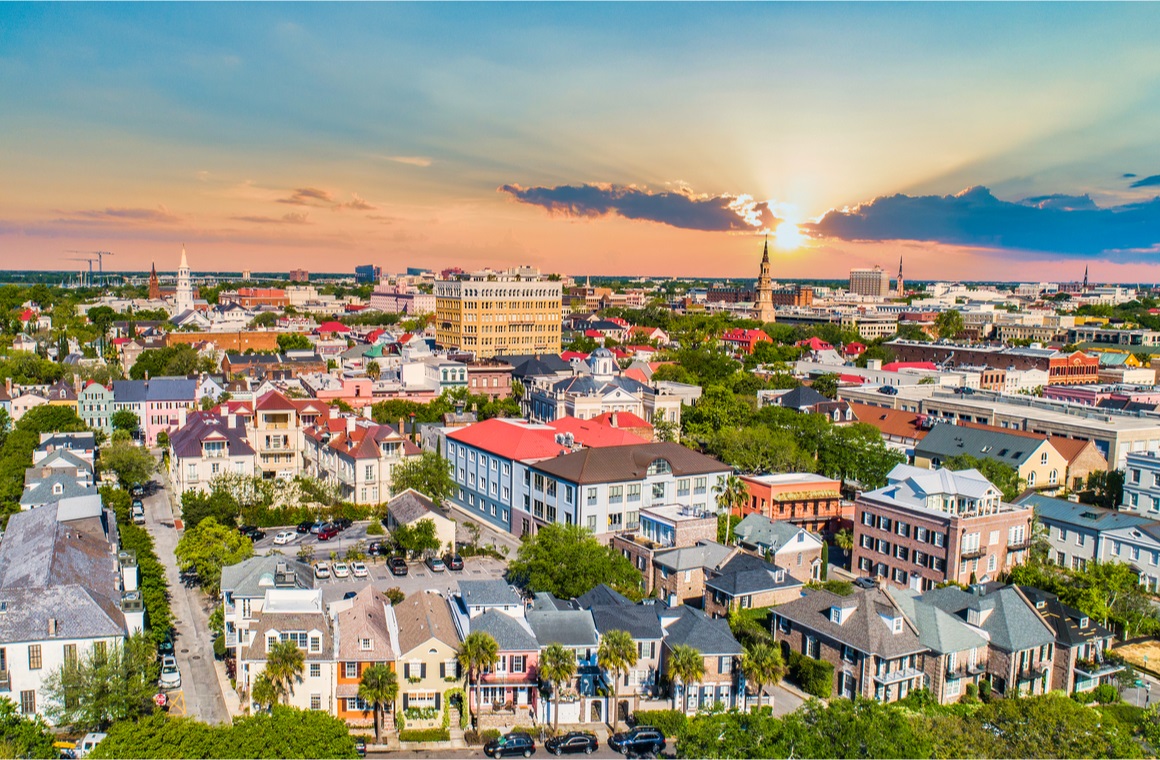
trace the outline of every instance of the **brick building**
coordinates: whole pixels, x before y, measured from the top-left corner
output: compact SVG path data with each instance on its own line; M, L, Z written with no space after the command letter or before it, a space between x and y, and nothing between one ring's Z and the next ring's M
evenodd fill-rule
M507 362L496 360L467 363L467 386L470 393L474 395L485 395L494 400L511 396L512 373L513 367Z
M611 546L628 558L643 576L645 594L651 594L655 585L656 570L653 561L657 552L675 548L695 546L699 541L714 541L717 535L717 518L715 514L677 505L644 508L640 510L638 529L618 534L612 538Z
M1030 545L1032 509L1003 503L999 490L977 471L927 470L900 464L889 473L888 486L861 494L855 505L853 565L856 572L879 577L898 587L927 590L948 580L963 584L996 578L1014 565L1026 560Z
M165 345L170 347L182 344L190 345L211 341L219 351L233 351L241 353L251 349L256 352L269 351L276 351L278 347L277 340L279 333L270 331L240 331L238 332L171 332L164 337Z
M750 514L760 514L774 521L787 521L813 532L831 532L840 529L842 522L852 520L853 508L842 504L839 481L810 473L778 473L780 474L741 476L749 492L749 501L746 506L734 510L735 515L742 518Z
M1088 355L1080 351L1076 351L1068 355L1057 355L1050 358L1048 363L1049 385L1084 385L1097 383L1099 372L1099 358L1094 355Z
M219 304L224 306L234 304L238 305L246 309L255 309L262 306L267 306L283 308L289 305L289 297L284 289L276 288L240 288L235 291L222 291L219 295Z

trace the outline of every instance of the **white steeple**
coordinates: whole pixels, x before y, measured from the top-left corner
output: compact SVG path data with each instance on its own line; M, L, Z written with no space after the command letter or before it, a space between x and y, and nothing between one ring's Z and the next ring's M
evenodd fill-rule
M181 255L180 265L178 270L175 297L175 313L179 314L194 308L190 270L188 264L186 251L183 244Z

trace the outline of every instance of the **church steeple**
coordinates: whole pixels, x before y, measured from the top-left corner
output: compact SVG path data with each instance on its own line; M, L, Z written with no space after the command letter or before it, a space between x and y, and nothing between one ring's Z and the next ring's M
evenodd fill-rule
M768 246L768 236L766 236L759 274L755 290L754 318L764 323L770 323L775 321L775 309L772 298L772 284L770 276L770 266Z
M897 297L900 298L905 298L905 292L903 272L903 258L900 253L899 269L898 272L896 289Z
M1088 267L1089 266L1085 265L1085 272L1083 281L1082 288L1085 292L1089 286L1088 271Z
M148 284L148 298L151 300L159 300L161 296L159 281L156 271L155 262L151 266L151 272Z

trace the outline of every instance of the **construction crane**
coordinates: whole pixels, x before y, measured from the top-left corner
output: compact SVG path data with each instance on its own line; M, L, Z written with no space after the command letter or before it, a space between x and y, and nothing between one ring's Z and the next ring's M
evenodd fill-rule
M103 256L108 255L114 255L113 252L103 251L93 251L69 250L65 252L71 253L82 254L86 256L96 256L94 260L98 263L99 277L99 284L103 287L106 283L103 273Z
M88 262L88 286L92 286L93 266L96 260L91 258L79 257L66 257L66 260L79 261ZM79 287L84 287L86 286L83 267L79 274Z

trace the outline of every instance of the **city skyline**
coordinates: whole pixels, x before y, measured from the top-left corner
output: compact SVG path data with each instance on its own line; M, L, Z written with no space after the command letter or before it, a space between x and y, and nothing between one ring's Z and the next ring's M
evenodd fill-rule
M0 156L8 180L0 191L0 265L10 269L71 269L67 249L111 249L105 270L170 270L184 242L194 270L342 271L367 262L389 269L534 265L546 271L754 278L763 234L771 233L773 278L844 278L851 268L879 264L890 273L904 255L907 279L1078 280L1085 265L1099 281L1153 280L1160 233L1160 148L1148 139L1160 124L1160 69L1149 40L1160 10L1150 5L688 5L377 5L5 5L0 10L7 41L0 55L0 97L13 106L0 121Z

